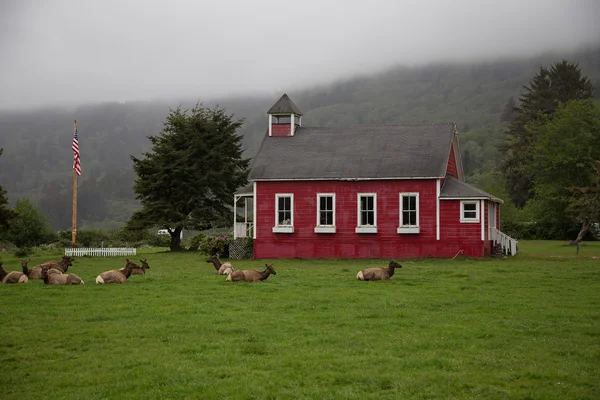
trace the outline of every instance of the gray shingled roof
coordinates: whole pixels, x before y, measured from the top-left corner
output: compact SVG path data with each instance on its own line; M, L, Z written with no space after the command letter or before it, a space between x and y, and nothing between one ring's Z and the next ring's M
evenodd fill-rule
M458 180L451 176L447 176L444 182L444 184L440 192L440 199L446 198L447 199L454 199L458 198L462 199L477 198L481 199L482 198L488 199L502 203L502 200L492 195Z
M253 162L249 180L329 179L369 179L421 177L434 178L444 178L453 136L453 124L435 125L374 126L334 127L324 128L298 127L293 137L271 137L265 135L260 149Z
M287 94L283 94L281 98L268 110L267 114L294 114L302 116L303 115L300 110L288 96Z

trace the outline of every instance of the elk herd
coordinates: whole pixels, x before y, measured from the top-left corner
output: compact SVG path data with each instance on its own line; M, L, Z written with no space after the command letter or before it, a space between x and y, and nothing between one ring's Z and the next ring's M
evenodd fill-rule
M73 265L74 257L64 255L60 261L50 261L37 265L30 269L28 265L31 259L20 261L22 271L6 271L0 260L0 282L5 283L26 283L30 280L38 279L49 285L69 285L84 284L83 280L77 275L72 273L67 273L69 267ZM222 263L216 253L205 261L208 263L212 263L218 275L226 275L226 282L259 282L264 281L271 275L277 274L272 264L265 264L265 269L261 271L254 269L236 270L230 262ZM140 260L141 266L126 258L125 267L118 269L113 269L100 273L94 281L98 284L121 283L127 282L131 275L144 275L150 267L146 260ZM395 270L403 267L392 259L387 267L377 267L365 269L358 272L357 279L363 281L389 280L394 274Z
M30 280L43 280L46 285L73 285L84 284L84 282L78 275L71 273L67 273L68 269L73 265L74 257L64 255L60 261L48 261L38 265L30 269L28 265L31 259L20 261L22 271L12 271L6 272L0 260L0 281L3 283L26 283ZM142 264L141 266L126 258L126 266L118 270L111 270L101 273L96 279L96 283L124 283L133 274L145 274L146 269L150 268L146 260L140 260Z

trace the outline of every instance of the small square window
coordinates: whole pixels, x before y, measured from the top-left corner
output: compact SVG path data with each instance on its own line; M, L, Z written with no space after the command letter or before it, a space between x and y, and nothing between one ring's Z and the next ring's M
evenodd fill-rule
M480 214L479 201L461 201L461 210L460 221L468 223L471 222L480 222Z

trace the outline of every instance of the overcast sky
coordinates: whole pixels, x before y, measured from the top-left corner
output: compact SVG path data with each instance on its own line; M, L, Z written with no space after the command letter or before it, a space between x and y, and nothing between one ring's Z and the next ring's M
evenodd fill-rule
M0 0L0 108L29 107L48 104L135 100L189 96L203 100L216 96L245 93L277 93L363 73L377 72L395 65L412 65L444 60L482 60L504 56L534 55L550 50L564 50L600 41L600 0L211 0Z

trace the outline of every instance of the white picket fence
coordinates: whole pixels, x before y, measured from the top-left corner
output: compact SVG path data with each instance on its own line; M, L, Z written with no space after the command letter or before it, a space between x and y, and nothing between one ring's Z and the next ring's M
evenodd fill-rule
M123 256L132 256L136 255L136 248L65 248L65 256L73 256L77 257L86 256L98 256L102 257Z

